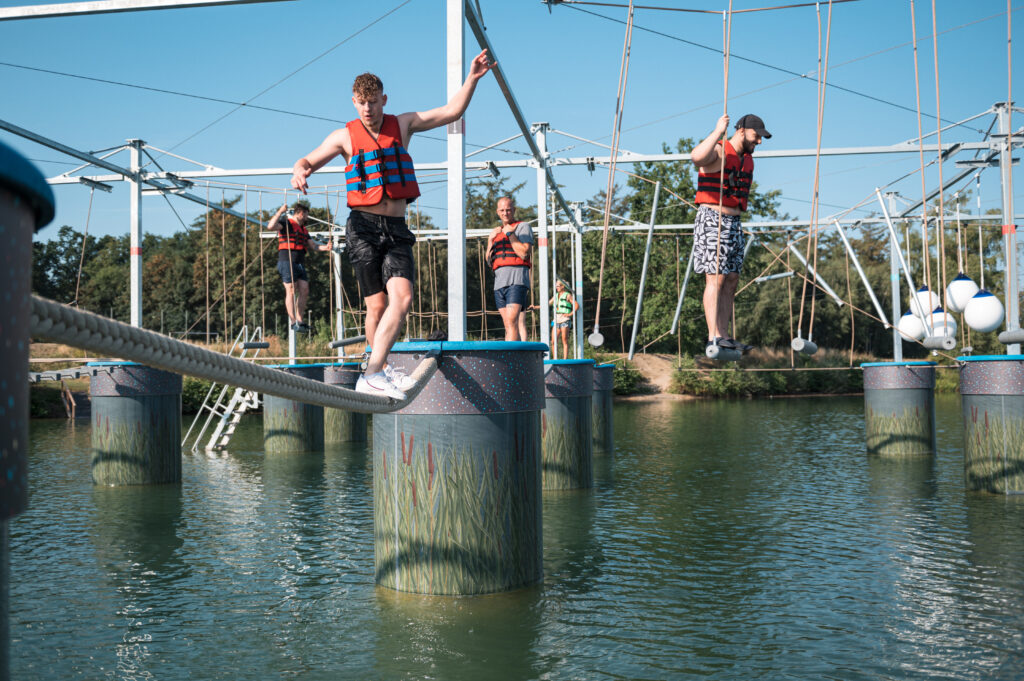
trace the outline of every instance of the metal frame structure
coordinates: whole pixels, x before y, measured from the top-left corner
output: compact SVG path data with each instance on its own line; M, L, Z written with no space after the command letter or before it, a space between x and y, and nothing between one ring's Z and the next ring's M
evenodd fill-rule
M94 0L51 4L0 8L0 21L20 20L137 11L247 4L271 2L290 2L295 0Z

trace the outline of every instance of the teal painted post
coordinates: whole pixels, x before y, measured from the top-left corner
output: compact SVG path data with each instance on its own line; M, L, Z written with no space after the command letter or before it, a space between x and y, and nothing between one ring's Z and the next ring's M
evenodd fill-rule
M7 146L0 144L0 248L6 259L0 270L0 286L4 293L0 298L0 347L4 353L0 365L0 679L9 679L9 520L26 509L28 494L27 466L29 403L28 376L32 239L34 232L51 221L54 215L54 199L51 189L37 169Z
M604 364L594 367L593 405L593 445L594 453L612 453L614 446L613 408L614 365Z
M967 489L1002 494L1024 494L1024 355L959 356L961 362L960 387L964 428L965 484Z
M353 442L366 442L367 438L369 415L335 408L324 408L324 441L326 445L330 445ZM329 365L324 368L324 382L329 385L335 385L353 390L361 373L360 362L348 362L348 363Z
M593 486L593 414L594 360L545 360L544 367L545 406L542 417L542 473L544 490L588 489Z
M889 458L934 456L936 443L934 390L935 382L935 362L914 362L883 362L862 364L864 385L866 442L868 454Z
M264 450L266 454L312 451L321 451L324 446L324 410L322 406L308 404L267 394L264 398L263 405ZM285 372L312 380L323 381L326 364L287 364L272 367Z
M87 366L107 369L90 380L90 396L92 407L92 477L95 484L112 486L178 483L181 479L181 408L182 376L131 362L95 362Z
M541 498L540 489L540 411L543 406L543 355L548 346L538 343L475 342L421 342L396 344L387 361L399 369L410 373L429 351L440 351L439 368L413 403L396 412L373 415L374 526L376 580L379 585L400 591L440 595L464 595L508 591L536 583L542 578Z

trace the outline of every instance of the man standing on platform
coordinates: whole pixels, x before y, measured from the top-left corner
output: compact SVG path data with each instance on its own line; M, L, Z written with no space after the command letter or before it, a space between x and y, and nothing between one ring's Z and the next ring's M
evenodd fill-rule
M412 304L415 269L412 250L415 237L407 227L405 217L407 203L420 195L412 161L407 148L413 134L443 126L460 119L468 106L478 82L492 67L484 50L472 61L466 81L446 105L431 110L391 115L382 112L387 100L381 80L369 72L355 78L352 100L359 117L332 133L313 151L296 162L293 169L292 186L305 194L309 176L340 154L346 159L347 204L352 209L346 227L347 251L367 305L366 336L372 348L365 372L357 381L356 390L363 393L384 395L401 401L414 383L411 378L387 365L387 358Z
M707 275L703 301L708 330L708 346L715 344L721 347L746 351L752 348L732 338L728 330L732 318L734 301L743 260L745 241L740 216L746 210L754 166L751 155L762 140L771 138L761 118L749 113L737 122L735 132L731 138L722 140L730 121L728 114L721 117L712 133L691 151L691 158L699 170L695 202L699 205L694 224L694 271Z
M527 306L530 290L530 257L533 240L530 225L515 220L516 208L513 198L505 196L497 201L497 213L502 222L489 235L486 257L495 273L494 288L495 303L505 327L505 341L515 341L524 340L521 335L520 312Z
M286 309L290 322L290 329L299 332L308 332L311 328L304 322L304 318L309 292L309 283L305 265L305 255L311 243L322 251L329 251L331 246L311 238L305 224L309 214L309 205L303 201L299 201L294 204L291 216L283 216L288 205L282 205L267 224L269 229L278 231L279 253L277 269L282 279L286 294Z

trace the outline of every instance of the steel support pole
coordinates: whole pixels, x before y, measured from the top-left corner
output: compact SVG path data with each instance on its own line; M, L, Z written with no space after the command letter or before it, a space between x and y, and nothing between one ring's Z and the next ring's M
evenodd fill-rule
M996 105L1000 133L1005 141L1000 147L999 160L1002 206L1002 225L1005 268L1005 287L1006 331L1013 331L1019 329L1018 289L1019 285L1016 230L1013 217L1013 197L1010 189L1012 185L1012 132L1010 128L1010 113L1013 102L1004 102ZM1015 343L1007 345L1006 353L1012 355L1020 354L1021 344Z
M676 334L679 321L687 287L689 281L693 270L693 257L696 243L694 239L687 261L687 265L672 323L670 330L670 334Z
M889 328L890 324L874 292L854 250L842 226L836 221L834 221L838 232L851 259L857 272L866 288L875 309L885 327Z
M551 267L552 295L556 295L556 290L555 282L559 282L557 254L557 225L553 215L549 215L550 235ZM556 328L554 331L554 341L551 346L551 357L554 359L559 359L559 346L558 339L559 333ZM557 300L552 307L552 319L555 319L555 311L557 308ZM548 208L552 208L549 195Z
M895 252L898 257L898 261L901 268L910 293L910 305L917 308L917 314L924 320L930 312L923 309L915 294L916 290L909 268L905 260L901 249L896 248ZM890 214L882 198L880 190L876 187L876 195L881 206L886 223L890 233L891 240L895 243L898 239ZM898 299L896 303L898 306Z
M466 325L465 202L465 140L464 136L465 117L448 124L447 134L448 282L448 341L464 341ZM463 0L446 0L447 97L449 101L464 84L464 43L465 21Z
M130 148L130 167L131 175L128 179L129 185L130 209L130 324L135 327L142 327L142 277L141 214L142 186L140 180L142 148L144 141L133 139L128 141Z
M335 288L336 325L335 338L340 340L346 337L345 333L343 295L342 267L341 254L336 250L331 250L331 260L333 276L333 283ZM344 357L346 350L343 346L336 349L339 360Z
M547 203L547 176L546 161L548 154L546 146L546 133L549 126L545 123L536 123L531 126L542 161L538 164L537 173L538 255L537 260L539 264L540 314L540 342L551 345L550 313L551 307L549 303L551 296L551 289L548 266L548 226Z
M647 237L640 281L628 355L628 359L632 360L634 356L636 338L640 319L643 301L645 284L647 276L657 210L660 191L660 181L656 182Z
M902 337L898 328L898 323L902 316L902 308L899 278L899 268L897 260L897 253L901 253L894 229L890 235L890 274L892 309L893 325L893 358L895 362L903 362ZM896 211L895 200L897 194L890 192L885 195L889 202L889 212L894 215Z
M844 303L842 300L819 274L814 267L810 265L800 253L798 249L794 246L792 242L788 242L787 246L790 250L804 266L828 295L833 298L834 302L841 307Z
M577 309L575 315L575 333L576 359L584 359L584 347L583 290L583 245L582 241L583 235L582 228L574 228L573 232L574 246L574 295L577 302ZM573 205L577 225L582 225L582 209L579 203Z

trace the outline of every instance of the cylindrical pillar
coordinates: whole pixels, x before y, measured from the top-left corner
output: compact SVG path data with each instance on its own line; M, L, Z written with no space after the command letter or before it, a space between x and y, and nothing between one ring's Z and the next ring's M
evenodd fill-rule
M367 442L367 435L368 415L341 409L324 408L324 444L329 445L352 442ZM344 388L353 389L361 373L360 362L348 362L328 365L324 369L324 382L329 385L336 385Z
M540 412L543 407L543 343L470 341L396 343L387 361L409 374L429 352L440 351L439 369L411 405L395 412L373 415L373 431L375 567L377 583L395 590L431 594L474 594L507 591L538 582L542 577L540 466Z
M181 408L182 376L131 362L95 362L87 366L105 368L90 380L90 393L92 416L92 476L95 484L111 486L174 483L181 481Z
M322 450L324 445L324 407L317 405L312 405L271 395L265 393L263 401L264 450L266 454L311 451ZM270 366L287 373L323 382L326 364L285 364Z
M934 454L936 441L934 389L935 383L935 363L922 361L862 363L865 401L865 420L867 449L869 454L892 458L927 456Z
M965 482L967 489L1006 494L1024 494L1024 355L961 356L957 360L963 362L960 374L960 388L964 428Z
M593 486L593 418L594 360L545 360L544 365L545 406L542 416L542 469L544 490L560 490L589 488Z
M54 213L54 198L50 187L35 167L5 145L0 144L0 246L5 257L0 273L0 286L5 294L0 296L0 347L4 351L0 365L0 383L3 400L0 404L0 679L9 678L9 632L8 609L9 582L8 521L27 507L27 469L29 398L28 369L30 329L30 300L33 233L52 220Z
M593 376L592 416L593 434L593 448L595 453L611 453L614 447L613 409L614 365L604 364L594 367Z

